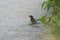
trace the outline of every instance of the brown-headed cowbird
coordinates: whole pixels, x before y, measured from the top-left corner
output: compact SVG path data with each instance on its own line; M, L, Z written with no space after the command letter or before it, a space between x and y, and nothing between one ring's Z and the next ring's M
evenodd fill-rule
M30 19L33 24L36 24L37 22L32 15L29 15Z

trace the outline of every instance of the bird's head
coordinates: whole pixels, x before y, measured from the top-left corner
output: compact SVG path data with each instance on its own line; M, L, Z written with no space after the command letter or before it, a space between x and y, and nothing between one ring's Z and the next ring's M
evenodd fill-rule
M33 18L32 14L31 16L30 14L29 17Z

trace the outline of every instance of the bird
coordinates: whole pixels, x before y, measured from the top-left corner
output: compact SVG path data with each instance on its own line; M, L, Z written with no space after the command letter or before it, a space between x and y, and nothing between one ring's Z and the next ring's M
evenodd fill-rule
M31 15L29 15L30 19L30 21L33 23L31 24L36 24L37 22L33 16Z

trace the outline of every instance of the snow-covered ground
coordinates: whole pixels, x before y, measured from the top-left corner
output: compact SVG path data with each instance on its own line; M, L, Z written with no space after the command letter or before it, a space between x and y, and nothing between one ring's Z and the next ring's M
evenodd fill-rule
M36 36L39 34L40 34L41 29L27 25L29 22L29 17L27 16L32 15L35 17L39 17L43 15L43 11L42 13L40 7L43 0L0 0L0 40L38 40L40 39Z

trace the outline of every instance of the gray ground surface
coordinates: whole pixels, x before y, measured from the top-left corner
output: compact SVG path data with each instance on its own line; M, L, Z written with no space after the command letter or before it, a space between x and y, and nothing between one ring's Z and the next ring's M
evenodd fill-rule
M29 22L29 17L27 17L31 14L35 16L35 19L37 16L37 18L43 15L43 12L41 12L40 7L41 4L43 0L0 0L0 40L38 40L41 38L37 36L39 35L37 34L40 34L42 29L40 28L39 28L38 24L36 29L36 27L34 27L27 25Z

